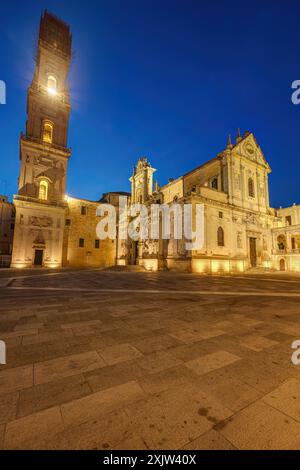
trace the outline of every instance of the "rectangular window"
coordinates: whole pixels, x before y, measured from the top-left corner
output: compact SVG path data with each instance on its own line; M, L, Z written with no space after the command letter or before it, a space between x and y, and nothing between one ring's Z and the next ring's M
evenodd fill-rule
M65 224L66 226L70 226L71 224L71 219L66 219Z
M219 218L222 219L223 217L223 212L220 211L219 214Z
M286 223L286 225L291 226L292 225L292 221L291 216L287 216L285 217Z
M81 206L81 215L86 215L87 213L87 207L85 206Z
M84 247L84 240L85 239L81 238L79 240L79 247Z
M97 239L95 241L95 248L98 249L99 249L100 245L100 241L101 240Z

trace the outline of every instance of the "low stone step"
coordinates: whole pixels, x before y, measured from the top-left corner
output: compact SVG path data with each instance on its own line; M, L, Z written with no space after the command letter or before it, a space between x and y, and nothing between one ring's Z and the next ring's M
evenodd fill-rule
M125 266L112 266L104 269L104 271L125 272L145 272L145 268L143 266L137 265L127 265Z

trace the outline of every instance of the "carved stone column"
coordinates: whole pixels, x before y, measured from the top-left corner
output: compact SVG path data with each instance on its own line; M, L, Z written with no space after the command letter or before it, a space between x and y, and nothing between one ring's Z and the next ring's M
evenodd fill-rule
M257 193L258 209L259 211L260 209L260 175L258 171L256 171L256 176L257 186L256 184L257 188L256 189Z
M220 168L220 179L221 187L221 191L224 191L224 185L223 170L223 166L222 159L219 160Z

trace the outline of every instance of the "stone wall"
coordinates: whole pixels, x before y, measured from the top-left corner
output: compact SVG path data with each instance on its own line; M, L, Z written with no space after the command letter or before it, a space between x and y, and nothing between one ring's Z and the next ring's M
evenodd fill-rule
M96 232L97 223L102 219L96 215L96 210L100 203L80 199L68 198L68 208L66 214L66 222L64 235L63 258L63 265L67 266L86 267L107 267L115 265L116 251L116 240L107 239L105 240L99 240L99 248L96 249L95 242L98 238ZM79 246L79 239L84 239L84 246ZM82 214L82 210L87 213Z

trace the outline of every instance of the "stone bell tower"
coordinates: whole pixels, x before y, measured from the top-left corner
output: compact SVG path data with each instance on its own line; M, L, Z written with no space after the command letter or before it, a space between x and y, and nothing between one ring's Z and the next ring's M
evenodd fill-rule
M68 160L71 154L68 144L68 130L70 109L70 102L68 76L71 59L71 33L68 25L46 10L41 17L34 75L28 90L26 132L21 134L20 141L20 155L21 165L18 183L18 194L13 198L16 209L16 218L12 262L12 267L49 266L54 267L61 266L64 223L65 215L65 195L67 168Z

